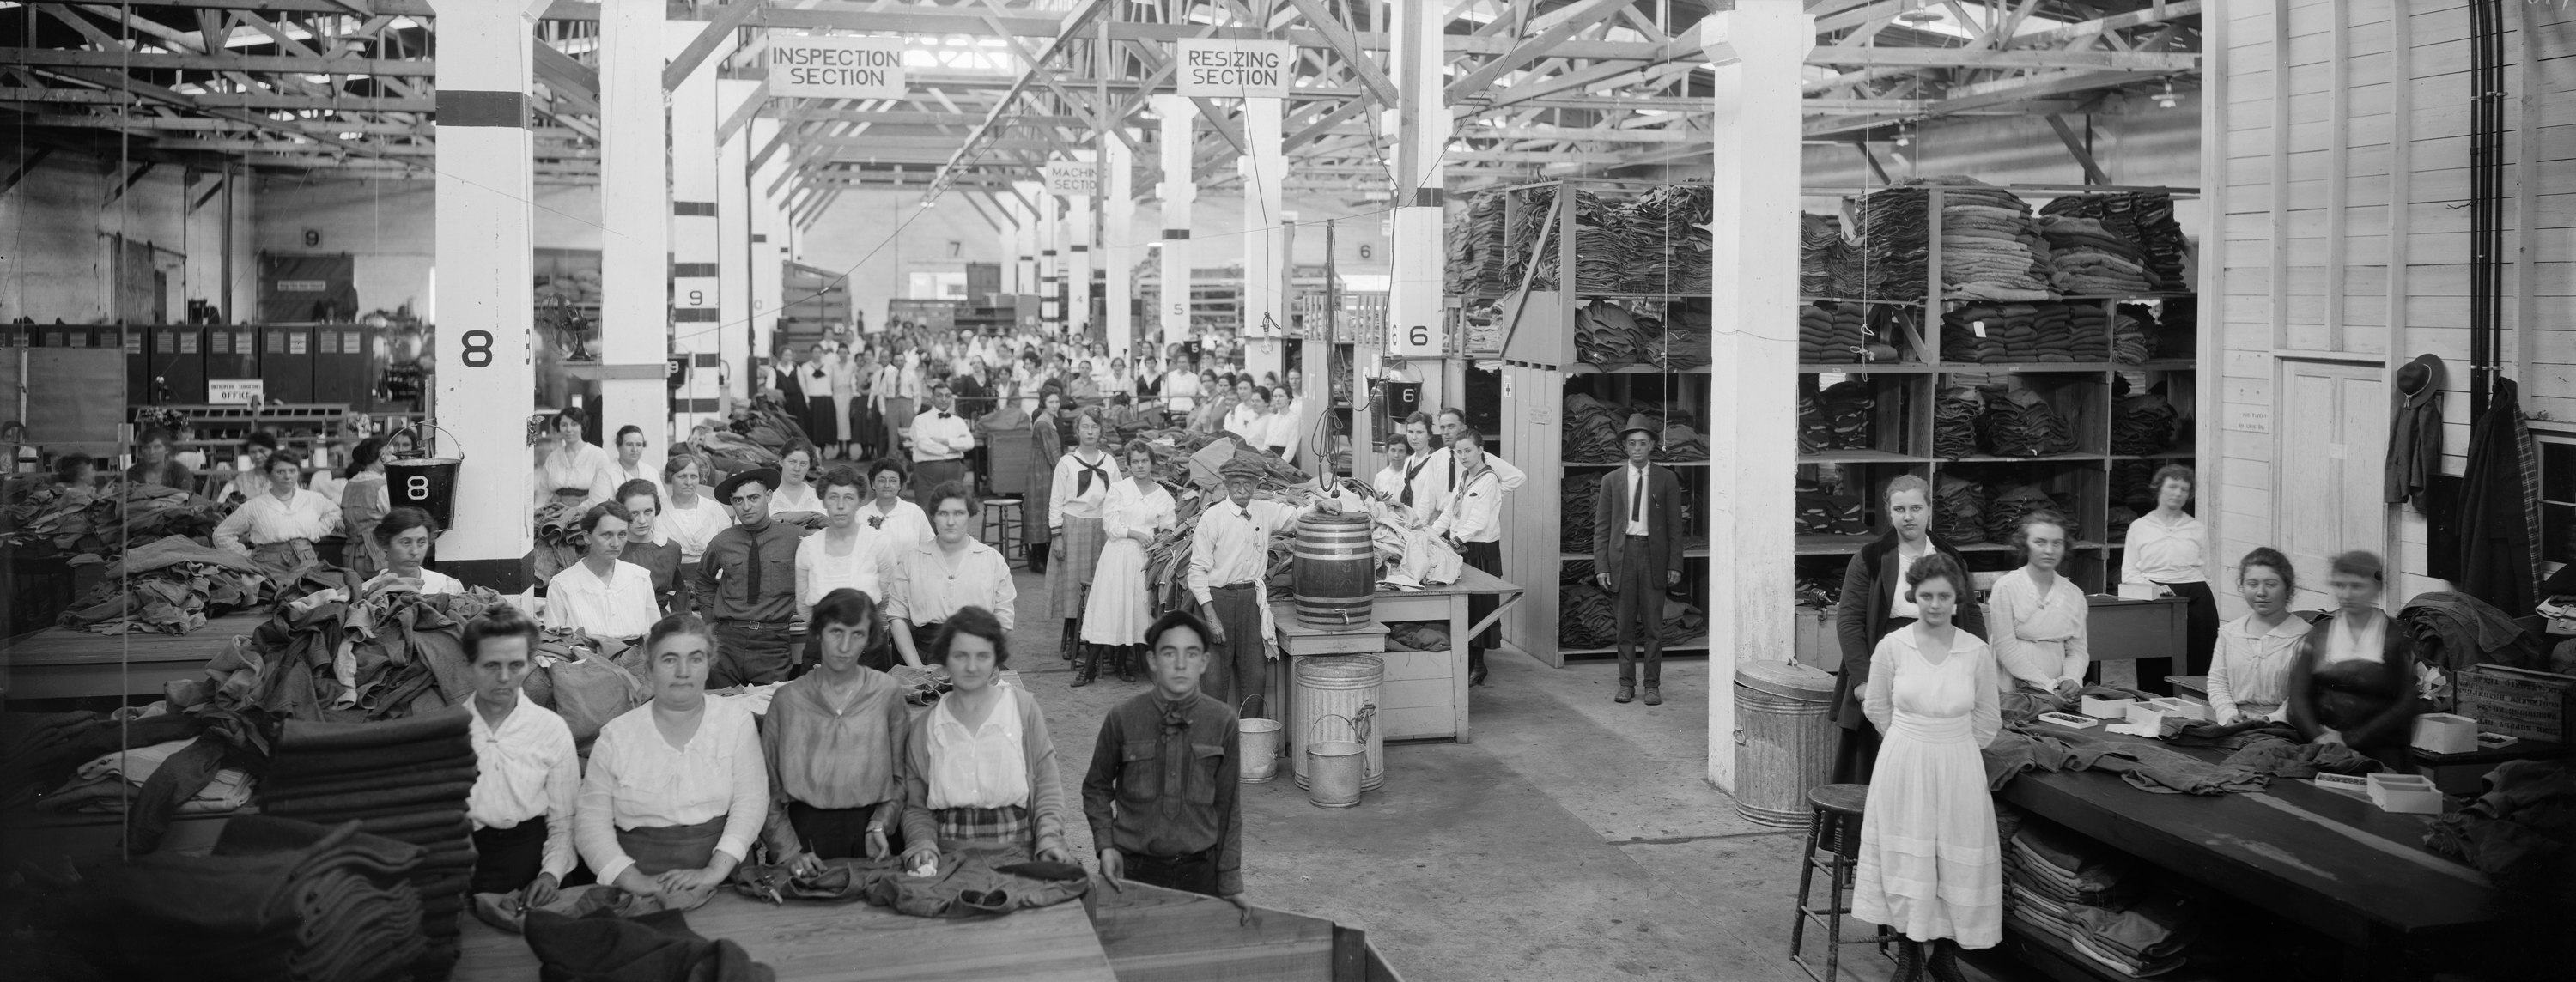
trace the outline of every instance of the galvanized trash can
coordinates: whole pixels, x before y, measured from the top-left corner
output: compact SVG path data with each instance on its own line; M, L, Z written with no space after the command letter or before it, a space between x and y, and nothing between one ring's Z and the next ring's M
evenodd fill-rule
M1818 668L1789 662L1758 661L1737 663L1734 691L1736 711L1736 795L1739 813L1754 823L1783 827L1805 826L1811 819L1806 796L1809 788L1830 782L1835 742L1834 726L1826 717L1834 693L1834 677Z

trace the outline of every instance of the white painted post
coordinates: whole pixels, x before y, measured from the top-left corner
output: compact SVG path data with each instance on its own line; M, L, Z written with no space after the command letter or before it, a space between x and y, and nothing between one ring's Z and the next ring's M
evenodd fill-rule
M1793 528L1795 460L1798 258L1793 248L1799 221L1802 64L1814 40L1814 20L1797 0L1739 0L1734 11L1716 13L1703 23L1702 38L1715 69L1712 136L1714 320L1713 445L1710 552L1726 561L1710 563L1709 779L1723 791L1735 789L1736 729L1733 682L1737 660L1789 660L1792 655Z
M765 357L772 350L785 303L783 264L794 255L794 229L783 208L783 196L773 196L766 190L788 171L788 153L776 153L751 175L745 192L748 202L751 242L752 327L746 344L722 349L727 380L726 395L733 400L745 399L762 385L752 370L754 360ZM747 147L765 147L782 125L777 119L756 117L749 123Z
M533 411L533 141L527 127L533 36L518 0L454 0L439 7L441 35L453 47L438 58L436 139L443 151L436 177L435 231L437 312L435 449L440 456L463 458L453 496L453 520L437 544L443 571L476 585L514 593L526 586L519 562L531 547L534 475L525 431Z
M1256 376L1275 372L1284 380L1286 372L1284 343L1288 284L1283 274L1284 207L1282 197L1286 169L1281 99L1250 96L1244 99L1244 133L1250 152L1240 158L1243 171L1244 287L1241 298L1247 369Z
M600 12L600 79L602 294L597 361L600 395L597 409L602 442L613 445L615 433L626 424L642 427L653 447L667 445L670 420L662 367L670 350L672 308L669 298L665 100L661 77L665 61L665 16L659 4L607 4Z
M1196 110L1192 101L1176 95L1158 94L1150 99L1159 121L1161 177L1157 193L1162 209L1159 300L1156 315L1162 345L1190 339L1191 280L1191 221L1196 192L1191 171L1192 125Z
M1135 327L1131 308L1135 246L1132 224L1137 205L1132 190L1132 151L1124 140L1113 137L1104 141L1106 181L1101 190L1104 207L1102 244L1106 266L1104 282L1107 336L1110 349L1117 353L1131 352L1135 341Z
M693 401L690 408L697 413L719 413L724 392L718 381L719 364L744 365L750 356L755 314L764 309L757 300L759 256L769 248L766 242L754 242L753 194L748 167L754 127L744 126L718 148L715 172L721 302L718 329L702 347L688 347L694 354L692 381L684 395ZM766 99L764 83L760 81L721 79L717 81L717 124L749 101ZM777 286L777 266L774 258L768 262L770 286ZM707 364L709 352L718 364ZM685 437L688 430L680 428L677 435Z
M1441 163L1452 127L1445 101L1443 30L1446 6L1439 0L1401 0L1394 21L1395 78L1400 95L1397 113L1397 200L1394 208L1388 326L1394 331L1409 333L1421 327L1434 339L1439 336L1444 242L1443 216L1445 169ZM1426 407L1446 404L1438 364L1416 364L1412 369L1423 382Z
M1068 283L1066 321L1069 330L1087 338L1091 327L1092 271L1093 205L1096 195L1072 195L1065 198L1067 236L1060 256ZM1091 154L1086 152L1079 156L1088 164ZM1107 365L1095 366L1105 373ZM1114 347L1112 353L1124 357Z

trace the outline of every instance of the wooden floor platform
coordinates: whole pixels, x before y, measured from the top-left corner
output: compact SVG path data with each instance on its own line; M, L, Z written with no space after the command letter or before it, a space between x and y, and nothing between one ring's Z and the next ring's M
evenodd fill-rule
M0 670L5 672L9 699L43 699L160 694L166 682L197 678L207 663L229 647L236 636L248 636L270 617L269 609L215 618L199 629L182 636L146 632L112 637L57 626L12 639L0 647Z

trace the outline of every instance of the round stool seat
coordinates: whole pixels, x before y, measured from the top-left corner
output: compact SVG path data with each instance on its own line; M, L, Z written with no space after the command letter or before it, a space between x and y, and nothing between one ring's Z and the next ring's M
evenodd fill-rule
M1808 799L1815 808L1839 814L1857 816L1863 812L1868 792L1868 785L1852 783L1822 785L1811 788L1808 793Z

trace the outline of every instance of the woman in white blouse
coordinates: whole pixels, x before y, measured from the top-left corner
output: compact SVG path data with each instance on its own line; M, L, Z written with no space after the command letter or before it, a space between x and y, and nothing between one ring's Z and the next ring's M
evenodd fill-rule
M558 413L550 449L541 443L542 456L534 491L537 507L555 503L577 504L584 507L612 499L617 484L613 467L605 450L585 441L583 432L586 416L579 407L569 407Z
M2120 564L2119 579L2123 596L2150 598L2170 594L2187 598L2186 664L2170 666L2171 659L2141 659L2137 665L2141 688L2160 693L2167 691L2166 676L2195 674L2209 662L2219 626L2218 609L2205 575L2207 531L2201 520L2182 509L2190 505L2197 481L2193 469L2173 463L2159 468L2151 481L2158 503L2157 509L2130 524Z
M297 568L310 566L318 561L314 543L339 531L342 513L336 500L299 486L303 468L291 455L281 453L270 456L266 463L270 484L266 492L249 499L215 527L212 536L215 547L248 555L281 584Z
M809 481L817 455L813 445L802 440L794 440L782 451L779 468L782 482L769 499L769 512L774 519L808 513L819 519L825 511L816 490Z
M1433 523L1432 531L1453 541L1465 565L1500 577L1501 566L1499 508L1505 492L1484 451L1481 432L1461 424L1458 438L1453 440L1452 454L1460 473L1452 507L1442 512ZM1489 627L1469 641L1469 685L1484 685L1487 678L1486 653L1499 645L1499 627ZM1468 616L1470 624L1481 622L1498 607L1498 598L1491 593L1470 596Z
M876 458L867 468L868 489L871 495L855 512L855 519L886 534L892 549L930 542L933 537L931 522L922 507L903 498L902 494L908 482L908 475L901 461L892 455Z
M1078 412L1075 427L1079 445L1058 460L1053 472L1051 490L1050 566L1048 574L1049 610L1063 622L1062 653L1067 660L1079 662L1084 589L1097 567L1106 537L1100 518L1111 487L1122 479L1120 464L1102 445L1104 427L1096 409L1084 409Z
M617 502L602 502L586 512L578 525L585 552L581 561L563 569L549 581L545 607L545 625L551 629L578 629L595 638L631 639L643 636L662 616L655 599L652 573L643 567L619 560L626 543L631 513Z
M408 506L390 509L372 531L386 556L386 568L364 584L364 589L371 592L388 583L411 581L402 585L425 595L460 594L466 591L462 581L422 566L438 532L432 517L424 510Z
M2238 568L2240 595L2252 612L2221 626L2206 685L2214 723L2227 724L2252 720L2287 721L2287 688L2291 667L2311 626L2288 609L2296 590L2294 567L2284 554L2269 547L2257 547L2242 559Z
M1065 807L1055 748L1039 705L1025 690L998 684L1009 657L1005 628L994 615L978 607L965 607L949 617L933 647L956 685L932 710L915 718L906 742L904 832L906 869L935 865L941 852L969 849L1062 862L1069 861L1065 843Z
M768 808L768 779L752 713L730 701L706 699L704 683L716 649L713 633L698 615L683 613L653 624L644 645L652 677L653 700L610 721L602 728L590 756L577 807L575 841L582 858L600 882L648 896L662 896L665 906L684 909L702 904L745 857L763 828Z
M1112 485L1101 511L1101 526L1107 540L1096 565L1081 624L1081 640L1115 660L1115 673L1121 682L1132 681L1136 665L1141 665L1144 631L1153 622L1152 585L1145 573L1146 551L1161 533L1178 526L1176 502L1153 476L1155 454L1150 444L1138 439L1124 447L1127 478ZM1086 662L1071 686L1082 687L1095 679L1100 669L1098 656Z
M835 589L848 588L865 593L872 599L884 596L881 580L888 538L883 531L855 519L865 492L863 479L849 467L836 467L826 472L821 481L822 501L828 524L819 534L809 534L800 541L795 561L796 590L800 621L809 621L816 603Z
M664 465L664 486L667 492L665 510L657 518L656 528L666 541L680 545L682 554L681 583L692 579L708 542L719 532L735 523L734 518L725 508L703 492L705 464L694 454L674 453Z
M1016 589L1009 566L998 550L967 535L968 526L981 509L978 500L962 485L952 482L936 486L930 494L934 537L929 543L895 547L886 565L884 611L896 649L907 666L922 668L945 621L960 610L977 607L998 620L1006 631L1015 626Z
M611 476L618 486L622 499L624 486L631 481L644 481L655 486L658 495L662 487L650 468L642 461L649 444L641 427L629 424L620 428L615 437L616 459L610 466Z
M2081 688L2089 665L2088 602L2082 590L2057 571L2068 550L2065 518L2044 508L2022 516L2014 538L2026 565L1997 579L1989 594L1988 627L1998 669L1997 676L2005 691L2020 688L2068 697Z

